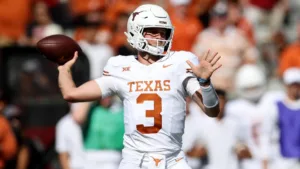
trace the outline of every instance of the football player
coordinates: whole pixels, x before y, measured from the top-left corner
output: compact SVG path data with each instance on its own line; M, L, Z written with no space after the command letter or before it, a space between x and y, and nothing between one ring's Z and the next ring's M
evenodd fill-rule
M209 117L216 117L219 112L219 106L218 97L213 87L210 82L211 75L222 65L218 62L221 56L216 53L207 52L205 56L199 58L190 52L184 51L175 52L170 50L174 31L171 21L167 12L159 6L146 4L138 7L130 16L128 20L126 36L130 45L138 51L137 56L118 56L110 58L103 72L103 77L90 81L78 87L74 85L70 69L77 59L77 53L75 53L74 58L65 64L58 67L59 73L59 85L62 93L65 100L72 102L89 101L101 98L109 95L116 94L122 99L124 107L124 121L125 125L124 146L122 153L122 159L119 169L133 169L146 168L150 169L155 168L190 169L185 160L184 152L181 149L184 126L186 104L185 97L190 96L203 110Z
M250 64L245 64L238 69L236 74L235 81L235 87L237 94L237 98L229 101L226 108L228 116L232 116L242 122L244 130L251 132L249 139L247 139L247 144L252 154L252 158L244 159L240 162L243 169L262 169L260 154L261 148L260 138L261 134L261 129L265 112L261 111L260 105L261 99L265 92L267 88L267 80L264 72L259 66Z

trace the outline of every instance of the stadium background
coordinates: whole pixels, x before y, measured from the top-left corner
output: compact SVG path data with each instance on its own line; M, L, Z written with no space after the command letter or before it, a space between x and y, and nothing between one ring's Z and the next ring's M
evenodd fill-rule
M47 168L51 169L58 168L57 155L54 149L55 141L55 126L59 119L69 112L68 103L63 100L59 91L57 83L57 72L56 65L44 59L35 48L36 42L43 37L53 34L65 34L80 42L84 50L73 70L74 79L77 85L102 74L101 69L91 64L98 61L95 57L95 51L101 58L101 52L106 53L109 57L121 54L125 55L135 53L127 44L125 35L127 18L136 7L143 3L159 4L169 11L175 28L175 32L172 50L188 50L200 54L202 50L210 48L214 49L220 39L205 37L210 40L202 43L198 38L202 32L209 28L213 17L227 13L227 17L222 18L240 31L247 44L239 49L223 49L232 50L228 56L223 56L229 58L229 71L235 70L244 64L254 64L263 69L268 80L267 91L276 90L283 90L282 80L282 73L289 67L300 67L300 61L299 56L300 50L299 40L300 36L300 2L296 0L248 0L226 0L227 7L214 8L218 0L0 0L0 103L0 112L8 119L16 115L21 121L23 131L26 138L34 140L39 143L40 156L37 168ZM246 60L234 65L236 56L231 58L230 54L241 55L241 50L247 51L249 49L254 50ZM229 94L232 99L236 97L234 86L222 86ZM260 12L248 8L258 8L265 11L258 18L252 17ZM238 39L231 39L227 42L231 46L238 46ZM277 11L276 19L272 20L270 16ZM263 17L270 18L263 21L258 21ZM89 48L87 44L95 47ZM287 60L294 57L293 61Z

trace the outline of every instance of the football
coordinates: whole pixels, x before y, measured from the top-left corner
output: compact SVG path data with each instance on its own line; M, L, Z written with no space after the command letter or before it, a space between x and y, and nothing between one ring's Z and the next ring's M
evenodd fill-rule
M45 57L49 60L54 62L60 65L62 65L73 58L75 51L81 52L81 49L79 45L71 38L67 36L63 35L52 35L46 37L42 39L37 42L37 50Z

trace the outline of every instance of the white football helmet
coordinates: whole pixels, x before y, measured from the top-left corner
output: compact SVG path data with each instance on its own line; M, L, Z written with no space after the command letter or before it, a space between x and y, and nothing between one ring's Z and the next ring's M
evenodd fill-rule
M265 91L266 87L266 77L264 71L261 70L258 66L249 64L247 65L243 65L238 71L236 75L235 84L236 89L239 96L250 101L258 101L262 95Z
M145 4L147 5L142 5L137 8L130 16L127 23L127 32L124 32L127 37L127 41L131 46L139 51L143 51L157 56L165 56L170 50L172 42L174 30L172 23L168 14L162 7L155 5ZM143 37L144 28L163 28L167 29L167 36L166 40L150 39L153 40L157 40L156 46L148 44L147 39ZM163 46L158 45L163 41Z

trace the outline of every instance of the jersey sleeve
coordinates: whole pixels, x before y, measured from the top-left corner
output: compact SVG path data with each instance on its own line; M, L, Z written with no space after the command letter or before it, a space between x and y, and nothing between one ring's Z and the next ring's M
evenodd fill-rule
M119 81L116 77L114 71L114 67L113 63L117 61L116 60L115 58L110 58L107 63L105 67L104 68L103 72L103 76L99 78L95 79L95 81L98 85L101 91L102 95L102 97L106 97L117 93L118 91L118 81Z
M200 89L200 85L195 75L191 72L191 68L190 67L186 62L187 60L191 61L194 65L198 65L199 63L197 56L190 52L184 52L183 55L184 55L184 59L180 65L180 76L185 93L186 96L192 96L196 91Z
M197 79L195 78L197 77L193 77L192 79L191 77L187 83L185 91L186 91L186 95L190 96L191 98L193 94L200 89L200 85Z

